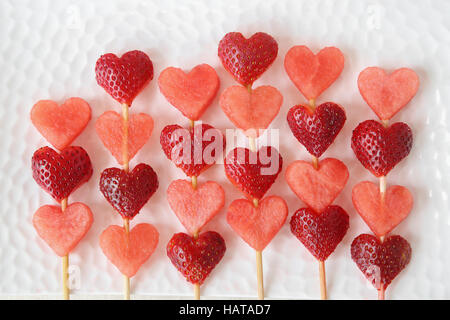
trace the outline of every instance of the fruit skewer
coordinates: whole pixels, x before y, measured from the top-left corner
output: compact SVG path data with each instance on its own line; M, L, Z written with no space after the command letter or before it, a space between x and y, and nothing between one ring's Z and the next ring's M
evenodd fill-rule
M309 102L305 105L298 105L291 108L288 113L287 120L292 133L311 155L311 164L304 161L296 161L290 164L286 172L286 180L293 191L309 207L298 209L291 219L291 231L299 239L318 261L320 292L321 299L325 301L328 297L327 290L325 261L345 236L349 226L349 216L341 207L331 205L348 181L348 170L344 164L336 159L330 158L319 161L319 158L333 142L343 126L346 119L345 110L335 103L327 102L316 107L316 99L338 78L344 67L344 57L338 48L332 47L324 48L314 55L307 46L294 46L287 52L284 63L285 69L290 79Z
M115 168L108 168L102 172L100 180L100 190L107 200L122 217L123 223L122 227L112 225L103 231L100 237L100 246L107 257L121 272L124 278L123 296L125 300L130 300L130 278L136 274L140 267L152 254L157 246L159 235L155 227L149 224L143 223L131 228L130 222L154 193L158 187L157 175L150 166L142 163L130 171L129 162L150 137L153 126L153 120L149 115L142 113L129 116L129 109L134 99L153 78L153 65L149 57L142 51L134 50L126 53L120 58L110 53L103 55L97 60L95 69L97 83L117 101L121 104L121 114L111 111L107 111L96 120L96 131L105 146L122 166L122 170Z
M178 233L173 236L167 245L167 254L173 265L183 274L187 281L193 284L194 299L200 300L200 287L213 269L221 261L226 249L224 239L217 233L211 231L200 233L201 229L223 208L225 194L221 186L212 180L202 184L198 184L198 176L216 161L225 147L224 137L220 131L207 124L196 124L203 113L211 104L219 88L220 82L215 70L207 64L200 64L187 73L178 68L170 67L162 71L158 79L159 89L169 103L180 111L189 121L189 129L176 125L168 125L162 130L160 140L162 148L167 157L189 177L191 181L181 180L172 181L167 190L167 199L170 207L189 234L183 233ZM211 159L205 159L205 149L211 146L216 147ZM197 151L201 151L200 158ZM207 134L211 140L208 142Z
M358 78L358 87L362 97L379 118L381 123L374 120L368 120L361 123L354 129L352 136L352 148L357 158L365 168L378 178L378 186L368 181L363 181L353 187L352 194L353 203L357 211L375 235L363 234L355 238L351 246L351 255L353 260L366 277L378 291L378 300L384 300L386 289L394 278L407 266L411 257L411 247L407 240L397 235L388 236L391 231L409 215L413 204L413 197L406 187L398 186L387 187L387 175L400 161L408 155L412 147L412 132L408 125L400 122L389 125L389 120L413 98L419 88L419 79L413 70L405 68L399 69L389 75L383 70L377 67L370 67L362 71Z
M39 148L33 155L32 162L33 177L37 183L55 199L60 203L59 207L46 205L39 208L33 216L33 224L39 235L53 250L62 260L62 291L64 300L70 300L69 276L68 272L69 264L69 254L84 236L92 224L93 218L92 212L85 204L75 203L68 208L68 196L80 185L88 180L92 174L92 167L88 154L80 147L68 147L71 142L83 131L91 117L91 109L87 102L79 98L70 98L60 106L52 100L41 100L34 105L31 111L31 120L40 133L56 148L60 151L59 153L48 147Z
M243 192L248 200L240 199L233 201L227 212L227 222L237 234L255 250L256 262L257 291L258 299L262 300L265 296L264 289L262 252L281 228L287 218L287 206L285 201L280 197L275 196L263 197L281 171L282 159L277 150L271 147L264 147L257 149L256 140L270 124L279 112L283 98L279 91L275 88L270 86L262 86L252 89L253 84L272 64L278 54L278 45L274 38L265 33L259 32L246 39L240 32L230 32L223 37L218 46L218 55L224 67L241 86L231 86L224 91L220 98L220 107L235 126L243 131L248 138L250 150L245 148L236 148L230 151L225 160L225 172L230 182ZM259 156L262 151L271 157L269 168L262 164ZM268 174L262 173L263 169L272 170L272 159L278 164L277 168ZM253 156L256 156L256 163L252 163ZM240 157L243 151L245 158Z

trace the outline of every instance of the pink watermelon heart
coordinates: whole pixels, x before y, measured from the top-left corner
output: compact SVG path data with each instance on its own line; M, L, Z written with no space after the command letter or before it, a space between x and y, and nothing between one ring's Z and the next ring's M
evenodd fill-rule
M244 199L240 199L233 201L228 209L227 216L227 222L242 239L253 248L258 251L262 251L270 242L282 227L286 220L288 213L287 203L281 197L275 196L269 196L260 201L257 208L251 201Z
M344 163L336 159L328 158L319 162L318 169L314 168L311 163L304 161L296 161L290 164L287 169L285 175L287 183L296 195L304 202L318 213L320 213L328 207L340 193L348 180L349 174L348 170Z
M198 233L203 226L207 223L221 210L224 205L225 197L224 191L220 185L213 181L209 181L201 185L198 185L196 189L193 188L190 181L182 180L174 180L169 186L167 190L167 200L171 208L177 216L180 221L186 229L191 235Z
M364 181L353 187L352 194L352 199L354 206L360 215L369 227L377 236L381 237L386 235L408 216L413 206L413 197L407 188L400 186L392 186L387 189L383 200L378 186L368 181Z
M249 92L247 88L240 86L231 86L224 91L221 96L219 102L222 109L227 116L233 123L237 127L243 130L247 137L259 137L269 125L279 112L283 99L282 95L276 88L269 86L261 86Z
M395 71L389 75L382 69L377 67L369 67L362 71L358 78L358 84L359 90L363 98L366 102L381 120L389 120L409 102L415 95L419 87L419 79L417 75L413 70L406 68L402 68Z
M124 228L116 225L112 225L105 229L100 236L100 247L107 258L118 268L121 273L130 278L135 275L143 263L148 260L155 250L158 243L159 234L156 228L150 224L143 223L135 226L127 235Z
M70 253L89 230L93 222L93 215L89 207L82 203L77 202L69 205L63 212L60 206L56 206L46 205L39 208L35 213L33 217L33 224L38 234L52 249L57 255L63 257Z
M113 111L107 111L98 118L95 124L97 134L100 138L105 146L117 160L119 164L123 164L122 153L123 121L121 115ZM131 160L150 138L153 128L153 121L152 117L144 113L140 113L138 114L133 114L129 116L128 139L128 159Z
M30 114L31 120L33 124L46 140L56 148L61 150L70 145L75 139L85 128L91 118L91 108L87 102L80 98L71 98L67 100L60 106L55 102L51 100L42 100L37 102L33 107Z
M290 79L308 100L315 99L333 83L338 78L342 71L344 66L344 57L342 53L338 48L332 47L323 48L315 56L307 46L293 46L288 52L285 57L284 63L285 69Z
M161 92L171 104L177 108L184 116L194 121L199 119L213 100L220 86L220 80L214 68L206 64L201 64L194 68L187 74L182 70L178 68L170 67L162 71L158 80L159 87Z

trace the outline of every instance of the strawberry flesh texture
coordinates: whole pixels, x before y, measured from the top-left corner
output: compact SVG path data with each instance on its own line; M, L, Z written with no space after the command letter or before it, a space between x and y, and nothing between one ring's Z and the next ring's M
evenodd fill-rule
M225 160L225 172L229 180L238 188L250 199L254 198L261 199L275 181L282 168L283 159L275 148L266 146L259 149L257 153L253 152L246 148L235 148L228 154ZM274 164L272 162L276 159ZM271 167L273 164L275 167Z
M291 219L290 223L291 231L303 244L311 253L314 257L320 261L325 261L334 251L337 246L342 240L346 233L349 227L349 217L345 210L338 206L333 205L327 207L320 215L310 208L304 208L297 210Z
M373 120L368 120L359 124L354 130L352 136L352 141L351 146L356 156L363 166L370 171L377 177L385 176L404 158L408 155L412 147L413 138L411 129L407 124L400 122L395 123L386 129L381 123Z
M379 291L382 288L386 289L392 281L408 264L411 258L411 247L407 240L397 235L391 236L385 239L383 243L375 236L367 234L361 234L352 241L351 248L351 256L353 260L366 277Z
M92 175L93 171L92 165L89 157L87 153L82 147L71 146L63 149L60 154L49 147L43 147L35 151L32 158L32 167L33 177L38 184L42 188L52 196L55 200L60 201L68 196L83 183L89 180Z
M331 102L327 102L318 106L312 114L309 108L301 105L295 106L290 109L287 116L287 120L290 128L293 134L302 145L304 145L310 154L316 157L320 157L332 143L342 128L346 119L345 111L338 105Z
M218 55L225 69L240 83L245 86L252 85L254 81L262 75L266 71L276 58L278 51L278 45L273 37L265 33L260 32L256 33L247 40L240 32L230 32L223 37L219 44L218 51Z
M173 236L167 245L167 255L175 267L180 271L189 283L196 284L202 284L211 272L220 261L224 255L226 250L225 242L221 235L213 231L210 231L203 233L196 239L184 233L178 233Z
M130 106L134 99L153 77L153 64L149 57L144 52L137 50L126 52L120 59L115 54L109 53L103 55L97 60L95 68L96 78L98 84L119 103L125 103Z
M223 140L223 151L225 148L225 139L219 130L207 124L201 124L189 129L184 128L178 125L168 125L162 130L160 138L160 143L164 152L168 159L174 162L176 166L182 169L187 176L198 176L204 171L212 165L213 165L220 155L216 155L216 150L213 148L210 154L211 159L205 159L204 150L211 144L221 143L218 140L216 143L216 137L221 136ZM184 141L183 137L187 136L190 136L190 144L191 155L184 155L183 150L184 149L188 150L189 146L186 145L189 141ZM209 138L204 134L208 131Z
M101 175L99 184L100 190L106 199L123 218L131 219L138 214L140 210L155 192L159 185L157 176L151 166L141 163L136 166L130 173L118 168L109 168L104 170Z

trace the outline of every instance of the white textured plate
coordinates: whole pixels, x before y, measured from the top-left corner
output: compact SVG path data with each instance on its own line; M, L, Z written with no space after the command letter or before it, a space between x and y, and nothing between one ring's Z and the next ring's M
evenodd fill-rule
M258 31L269 32L279 42L279 54L274 64L254 85L268 84L276 86L284 96L283 107L271 127L280 129L280 150L287 165L295 159L309 159L307 152L292 136L285 120L288 108L305 100L289 80L283 68L284 55L291 46L305 43L314 51L333 44L343 50L346 60L343 74L320 98L319 102L332 100L345 106L348 119L340 135L324 156L342 159L350 169L350 180L336 202L347 210L351 217L349 233L326 263L329 297L333 299L376 299L376 290L371 287L351 260L349 247L354 236L369 231L353 208L350 196L352 186L362 180L375 180L357 161L350 148L351 131L361 120L376 118L357 92L356 78L364 67L376 65L391 70L404 66L412 68L419 74L421 85L416 97L394 120L407 122L413 129L415 141L411 154L394 169L388 178L388 183L406 186L414 194L415 204L412 213L394 232L403 236L411 243L413 254L410 264L388 288L387 298L450 298L450 207L449 203L450 171L450 26L448 1L364 1L352 0L330 1L231 0L223 1L89 1L1 0L0 5L0 138L0 292L2 297L15 296L56 297L60 294L61 262L37 236L31 222L32 214L40 205L55 203L31 178L30 161L33 151L47 143L29 122L29 110L38 99L53 99L60 102L71 96L79 96L90 102L94 118L74 144L85 147L93 160L94 174L91 180L71 196L70 201L83 201L93 209L95 221L87 236L70 256L71 270L77 296L121 294L122 277L103 255L98 245L99 233L110 224L120 224L121 220L99 193L97 186L101 169L117 165L95 134L94 120L107 109L119 109L119 105L96 84L94 76L95 61L102 53L141 49L150 55L155 67L155 79L168 65L189 69L198 63L208 63L215 67L221 79L221 91L235 83L221 66L216 54L218 42L226 32L238 30L248 36ZM185 177L183 173L165 158L159 144L159 133L165 125L174 123L187 124L177 111L164 100L154 79L136 100L130 112L147 112L155 118L154 134L131 164L150 163L159 174L160 188L133 223L151 221L160 231L160 243L155 253L132 281L132 292L140 297L190 297L193 289L171 265L165 254L165 246L172 234L184 230L165 201L165 191L172 180ZM269 298L318 298L319 294L317 262L291 234L287 223L263 253L266 294ZM202 295L209 297L256 297L255 261L254 252L228 227L223 210L207 227L222 234L227 244L227 254L202 287ZM240 195L225 178L222 165L216 165L201 176L200 182L210 179L220 182L226 190L226 206ZM290 215L302 205L285 184L283 173L268 193L282 196L288 201ZM231 122L221 113L217 98L202 120L222 129L232 128Z

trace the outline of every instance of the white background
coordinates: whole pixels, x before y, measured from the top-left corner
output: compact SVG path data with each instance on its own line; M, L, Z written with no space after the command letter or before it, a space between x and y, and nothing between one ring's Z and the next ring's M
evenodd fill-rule
M297 159L309 159L307 152L292 136L285 119L290 106L306 101L289 80L283 68L284 55L292 45L306 44L315 52L326 46L338 46L345 55L345 68L339 79L319 98L318 102L333 101L341 104L347 112L347 121L336 141L323 156L340 158L350 169L350 179L342 194L336 200L350 215L350 230L335 252L327 261L328 292L331 299L375 299L377 294L350 258L350 244L354 237L369 230L353 208L350 195L352 186L363 180L377 181L357 161L350 148L351 131L360 121L376 117L359 95L356 82L359 72L367 66L380 66L390 71L402 67L414 68L422 82L416 98L392 120L408 122L414 133L414 145L410 155L388 175L388 183L406 186L414 195L415 204L410 216L393 231L411 242L413 254L409 265L387 289L387 299L450 298L450 222L449 189L450 155L449 106L450 2L442 0L414 1L282 1L278 0L216 1L89 1L1 0L0 5L0 146L0 297L60 297L61 262L37 235L31 224L32 214L41 205L54 203L53 199L40 189L31 177L30 160L35 149L47 144L28 120L32 104L41 99L52 99L61 103L72 95L84 98L92 107L93 119L74 144L83 146L91 156L95 172L90 181L71 196L69 202L80 201L90 205L96 219L91 230L69 258L78 286L73 297L120 297L123 277L107 260L98 246L99 233L110 224L120 224L121 220L97 190L100 170L117 164L95 134L94 120L110 108L119 111L120 106L95 83L94 62L105 52L121 54L132 49L144 50L151 57L155 68L155 78L137 98L130 112L148 112L155 120L154 134L131 163L147 162L158 172L160 188L132 224L139 222L152 222L160 232L160 243L155 253L132 280L132 292L139 297L191 297L193 289L170 263L165 254L165 246L173 233L184 230L166 203L165 192L172 179L184 178L183 172L166 159L159 144L159 134L164 126L174 123L187 125L187 120L160 95L155 79L165 67L176 66L188 70L201 62L215 66L221 80L220 93L234 82L221 65L217 55L218 42L226 32L240 31L248 37L255 32L264 31L274 36L279 45L278 57L273 65L254 85L268 84L277 87L284 96L282 109L270 127L280 129L280 150L286 165ZM318 263L290 232L288 222L263 253L266 294L268 298L319 298ZM218 231L226 239L227 253L202 287L204 297L251 298L256 296L255 254L226 224L225 209L205 228ZM200 176L199 183L209 179L218 181L226 190L226 207L241 194L226 180L222 165L216 165ZM285 184L284 170L268 193L283 196L288 202L290 215L303 205ZM220 110L217 97L204 116L204 121L223 130L234 127Z

